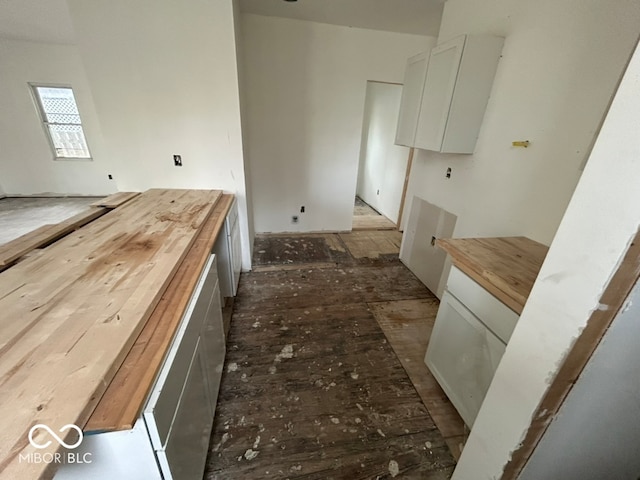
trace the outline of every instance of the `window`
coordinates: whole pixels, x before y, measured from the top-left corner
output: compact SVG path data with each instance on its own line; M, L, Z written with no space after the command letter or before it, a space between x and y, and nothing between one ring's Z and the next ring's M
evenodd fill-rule
M56 159L73 158L87 159L91 157L84 134L80 117L71 87L38 86L32 85L39 109L41 117Z

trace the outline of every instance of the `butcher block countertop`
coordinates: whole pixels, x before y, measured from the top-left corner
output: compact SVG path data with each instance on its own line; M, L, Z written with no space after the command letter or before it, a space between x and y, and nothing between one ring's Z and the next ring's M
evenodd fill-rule
M146 399L184 313L201 272L211 252L216 239L222 227L233 200L233 195L223 194L188 252L141 333L84 427L85 432L99 432L131 429L142 411Z
M220 228L232 197L215 190L157 190L148 191L67 236L35 255L0 273L0 404L4 413L0 422L0 479L52 477L55 464L23 460L31 454L52 454L61 447L44 428L34 429L33 439L40 445L52 440L47 448L37 449L29 443L29 431L35 424L43 424L68 443L76 442L73 430L59 431L65 424L83 426L92 421L108 430L121 427L122 419L131 415L120 413L134 405L138 415L173 336L197 278ZM112 406L105 415L105 402Z
M519 315L522 311L548 251L548 247L525 237L497 237L489 238L437 239L437 245L450 254L453 264Z

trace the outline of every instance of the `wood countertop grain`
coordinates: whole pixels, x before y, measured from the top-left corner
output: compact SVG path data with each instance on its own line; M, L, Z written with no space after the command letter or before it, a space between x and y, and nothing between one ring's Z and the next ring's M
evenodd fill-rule
M141 412L185 311L200 274L210 254L233 201L233 194L223 194L210 215L145 326L83 429L86 432L99 432L131 429Z
M451 255L452 263L506 305L520 315L522 311L548 251L548 247L525 237L494 237L485 238L437 239L437 245Z
M166 190L154 189L144 193L46 248L40 255L29 258L0 274L0 401L4 414L0 422L0 479L53 477L55 463L31 461L34 454L44 455L59 452L62 446L44 428L35 428L30 443L29 431L38 424L45 425L63 440L72 444L77 438L73 429L61 430L66 424L85 425L98 402L121 366L214 209L223 192L215 190ZM34 444L45 445L49 446L38 450Z

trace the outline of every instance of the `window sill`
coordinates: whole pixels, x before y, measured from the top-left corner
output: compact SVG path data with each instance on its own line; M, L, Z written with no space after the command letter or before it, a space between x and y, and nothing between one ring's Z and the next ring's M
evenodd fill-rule
M54 161L93 161L93 157L54 157Z

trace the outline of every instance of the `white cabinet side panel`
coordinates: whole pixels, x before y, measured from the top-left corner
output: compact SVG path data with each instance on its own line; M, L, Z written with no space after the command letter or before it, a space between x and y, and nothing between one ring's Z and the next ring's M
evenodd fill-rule
M408 59L405 74L395 140L395 144L412 147L414 144L415 136L422 99L423 91L429 56L429 52L425 52Z
M162 480L154 452L144 422L140 418L131 430L111 432L85 436L81 445L72 452L92 462L90 463L63 464L57 471L54 477L55 480L117 480ZM84 456L90 453L90 457Z
M400 259L427 287L433 293L438 296L443 291L440 287L447 256L446 252L432 244L433 238L450 238L453 234L457 216L438 207L414 195L411 205L409 216L403 236L400 252Z

